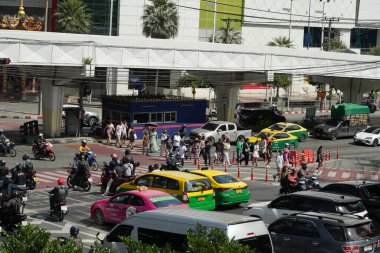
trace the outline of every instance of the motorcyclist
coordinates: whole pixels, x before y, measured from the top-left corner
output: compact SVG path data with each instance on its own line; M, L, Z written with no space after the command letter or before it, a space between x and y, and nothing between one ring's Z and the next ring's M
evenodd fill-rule
M113 182L122 176L122 173L123 169L122 169L120 161L119 162L117 154L112 154L111 156L111 160L109 164L109 170L112 172L111 177L107 184L105 192L104 191L104 196L107 196L109 193L110 188Z
M167 159L166 163L167 165L167 169L170 170L177 170L176 161L175 154L174 156L173 152L170 152Z
M6 140L8 140L6 136L5 137L3 129L0 129L0 153L5 153L5 144Z
M23 161L22 162L20 165L24 173L31 173L33 170L33 164L31 160L30 159L29 155L25 154L24 154L22 158Z
M76 163L77 170L75 175L71 182L71 183L73 187L76 186L78 181L83 177L87 177L88 171L88 169L86 165L85 158L83 154L82 153L79 157L78 161Z
M17 191L12 191L9 199L5 201L1 204L3 209L7 210L4 212L3 210L2 215L3 215L7 217L8 219L12 218L10 216L14 217L16 215L21 214L21 205L22 207L21 199L17 197Z
M11 181L8 185L8 195L10 195L12 191L12 190L17 189L25 188L26 186L26 178L24 173L22 169L20 164L16 164L15 168L11 170L11 176L12 174Z
M109 168L110 170L114 170L114 168L121 165L120 160L119 162L117 154L112 154L111 157L111 161L109 163Z
M43 133L39 133L38 138L33 142L36 144L37 148L37 152L39 153L43 153L44 149L44 144L47 142L43 135Z
M134 160L131 154L131 149L127 148L125 151L125 155L123 156L122 161L121 161L123 165L127 163L134 164Z
M71 226L70 231L70 235L73 240L75 245L80 246L82 245L82 241L80 237L79 239L78 233L79 235L79 228L75 226Z
M0 160L0 188L2 188L4 182L7 178L7 176L9 173L9 169L10 168L6 167L6 162L4 160Z
M79 146L79 151L80 153L85 155L85 158L87 158L86 156L88 151L89 151L92 149L87 146L87 142L86 140L82 140L81 143L80 148Z
M51 190L49 191L50 197L49 195L50 207L50 212L53 212L54 210L55 203L61 201L65 201L68 194L68 190L67 187L64 186L64 180L63 178L59 178L57 181L58 185Z
M288 183L288 187L293 190L296 190L298 181L297 180L297 176L296 169L292 168L290 173L288 174L287 179Z
M309 177L307 169L307 162L303 161L301 165L301 167L299 170L298 169L297 176L299 180L304 179Z

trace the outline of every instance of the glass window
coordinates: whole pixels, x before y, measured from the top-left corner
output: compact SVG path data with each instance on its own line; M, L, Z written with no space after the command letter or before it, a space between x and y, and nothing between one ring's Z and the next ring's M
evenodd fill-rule
M167 244L169 244L173 250L181 252L185 252L187 243L186 240L186 235L167 232L149 229L143 228L138 228L138 240L144 243L151 245L155 245L162 248Z
M350 42L351 48L371 48L376 46L377 42L377 31L376 29L356 28L352 28L351 33Z
M144 205L144 201L143 200L141 197L135 195L131 195L128 202L129 205L138 206L142 206Z
M380 199L380 184L374 184L376 185L371 185L363 187L365 188L368 193L369 198L375 198Z
M277 133L279 134L275 134L273 137L277 139L282 139L289 138L289 135L284 133Z
M372 224L368 222L369 223L359 224L351 227L347 227L346 230L347 237L348 241L359 241L365 239L376 237L380 235L380 234L379 230L372 225Z
M313 222L305 220L299 220L298 218L296 225L294 234L299 236L313 238L319 238L320 236L320 235L316 226Z
M275 131L282 131L285 127L285 125L281 124L277 124L279 123L275 124L269 127L268 128Z
M296 201L296 199L286 196L282 197L281 197L273 201L270 206L272 207L270 208L283 209L287 209L292 210L294 209L294 205Z
M217 129L221 131L226 131L227 129L226 125L222 125Z
M235 130L235 125L231 124L228 125L228 130L230 131Z
M109 35L110 7L110 0L84 0L88 7L90 11L92 18L92 27L91 34L102 35ZM118 33L118 20L119 14L118 12L119 0L113 0L113 5L112 28L112 35L117 37Z
M217 176L213 176L213 178L216 182L220 184L231 183L239 182L239 180L229 175L219 175Z
M150 122L160 122L164 121L161 119L163 119L162 117L162 113L150 113Z
M316 211L327 212L335 213L337 212L335 206L335 204L333 202L324 200L318 200L320 201L315 201L317 202L313 205Z
M165 195L161 196L158 196L149 198L149 199L153 204L155 206L158 208L163 207L174 206L178 205L182 205L182 202L176 198L171 195Z
M133 226L125 225L119 225L108 235L107 240L109 242L120 242L122 241L118 238L121 237L125 237L130 236L131 233L134 227Z
M159 188L167 188L167 179L166 177L156 176L153 181L152 186L152 187Z
M150 181L152 180L152 176L148 175L147 176L143 176L136 180L134 184L140 186L145 186L149 187Z
M149 113L137 113L133 115L133 119L135 122L136 123L145 123L149 122Z
M337 212L342 213L357 213L362 212L366 210L364 206L361 201L355 201L357 202L345 203L337 204Z
M176 122L177 118L176 116L176 112L165 112L164 117L165 122Z
M355 189L356 187L352 185L338 184L331 184L326 186L323 188L323 192L324 191L336 193L342 194L355 195Z
M261 235L243 239L237 241L241 244L248 246L251 249L256 251L252 251L255 252L269 253L273 252L272 247L271 240L270 242L270 237L267 233L267 235Z
M313 204L311 200L309 199L300 199L300 201L296 202L295 205L295 210L300 211L305 211L303 212L310 211L313 209Z
M308 27L304 27L304 42L303 46L306 47L309 45L309 47L320 47L321 45L321 35L322 35L321 31L322 31L321 27L310 27L310 35L308 32Z
M117 204L126 204L128 202L129 194L122 194L124 195L119 195L110 200L110 203Z
M200 179L196 180L191 180L186 182L185 187L185 191L188 192L195 192L207 190L212 189L212 187L210 181L207 179Z
M345 235L343 227L329 224L323 224L324 227L333 238L338 241L345 241Z
M293 234L295 219L281 219L270 226L269 230L272 232L283 234Z

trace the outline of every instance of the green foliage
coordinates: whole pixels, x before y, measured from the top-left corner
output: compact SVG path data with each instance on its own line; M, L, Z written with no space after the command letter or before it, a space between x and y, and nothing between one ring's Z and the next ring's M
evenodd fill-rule
M88 8L86 4L81 0L63 0L58 3L57 12L55 13L56 21L56 30L59 32L70 33L87 34L91 31L92 23L92 17Z
M164 248L160 248L154 245L149 245L145 244L140 241L135 241L133 240L129 237L123 237L122 240L126 246L127 250L128 253L172 253L176 252L171 250L169 245L165 245L167 246Z
M267 46L279 47L283 47L290 48L294 47L293 43L288 37L284 36L278 36L271 39L273 40L269 42L268 41Z
M179 18L177 11L176 5L170 0L149 0L151 4L147 4L144 11L144 15L142 16L143 22L143 34L147 37L162 39L166 39L173 38L178 34Z
M347 45L342 41L339 39L331 39L330 43L330 47L329 45L328 38L325 38L324 41L323 45L323 49L326 51L333 50L338 50L347 49Z
M275 74L274 77L273 83L276 87L281 88L285 88L289 87L292 83L292 82L286 74Z
M81 246L76 246L71 239L66 245L61 246L57 240L50 240L50 233L46 229L36 226L30 225L25 226L21 226L19 233L11 234L6 234L5 239L1 247L1 253L57 253L55 252L64 253L81 253L83 250Z
M183 87L188 87L201 88L205 88L212 87L212 84L207 80L197 76L191 75L184 75L177 81L177 85Z
M325 91L326 84L323 82L314 80L312 77L313 76L308 76L308 83L316 87L316 91L318 91L316 92Z
M380 46L376 46L376 47L371 48L369 52L369 55L380 56Z
M254 253L255 251L250 249L246 246L241 244L236 241L231 240L219 229L215 228L209 229L197 223L195 230L191 230L187 232L188 248L188 252L191 253Z
M98 235L97 234L97 239L94 243L94 245L91 245L91 247L88 253L116 253L115 249L111 248L107 248L103 247L102 246L98 237Z
M93 60L92 57L84 57L83 59L83 63L86 64L91 64L92 60Z
M241 31L234 30L233 28L230 28L226 26L220 28L218 28L215 33L215 37L214 40L216 43L231 44L241 44L243 39L242 40L242 36ZM212 40L212 35L209 39L210 43Z

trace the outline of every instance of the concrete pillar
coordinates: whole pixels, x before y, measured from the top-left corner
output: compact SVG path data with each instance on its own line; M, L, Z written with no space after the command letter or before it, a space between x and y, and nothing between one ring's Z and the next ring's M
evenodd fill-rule
M218 120L228 121L233 122L234 120L234 116L236 108L237 96L240 86L218 85L216 85L216 91L217 99L216 103L218 115Z
M107 68L107 85L106 83L107 91L107 95L127 95L132 93L133 92L128 90L129 78L129 69L111 68Z
M64 86L54 86L52 81L48 79L41 80L42 84L41 90L43 95L42 100L43 126L44 124L43 130L44 134L48 137L59 137L61 133L61 128L62 110L64 98Z
M343 86L341 90L343 91L344 98L344 102L354 103L357 104L361 104L363 93L362 84L360 79L358 79L350 78L346 85Z

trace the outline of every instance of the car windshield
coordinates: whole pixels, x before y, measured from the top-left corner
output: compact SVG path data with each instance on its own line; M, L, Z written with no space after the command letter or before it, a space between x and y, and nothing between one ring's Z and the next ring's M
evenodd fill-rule
M260 132L254 136L259 138L263 139L266 138L267 133L261 132Z
M198 179L196 180L191 180L186 182L185 185L186 192L197 192L207 190L213 189L212 188L210 181L207 179Z
M356 202L345 203L341 203L337 204L337 212L340 213L347 213L351 214L358 213L362 212L366 210L364 206L361 201L354 201Z
M232 183L239 182L239 180L229 175L219 175L217 176L213 176L213 178L217 183L221 184L228 183Z
M330 119L326 121L325 124L326 125L333 126L337 126L339 123L339 121L335 119Z
M380 233L379 229L375 228L372 223L368 222L362 224L360 224L346 228L347 240L348 241L356 241L371 238L376 237L380 235Z
M369 198L375 198L380 199L380 184L376 184L372 185L369 185L364 188L367 190Z
M168 196L157 196L149 198L149 199L153 204L154 206L158 208L165 207L181 205L182 203L181 201L174 197L170 195L166 195Z
M275 124L267 128L271 129L269 130L278 131L282 131L286 126L282 124Z
M208 123L204 125L200 128L210 131L214 131L219 125L212 123Z
M379 127L370 127L365 130L364 131L364 132L369 133L373 133L377 132L378 134L378 131Z

